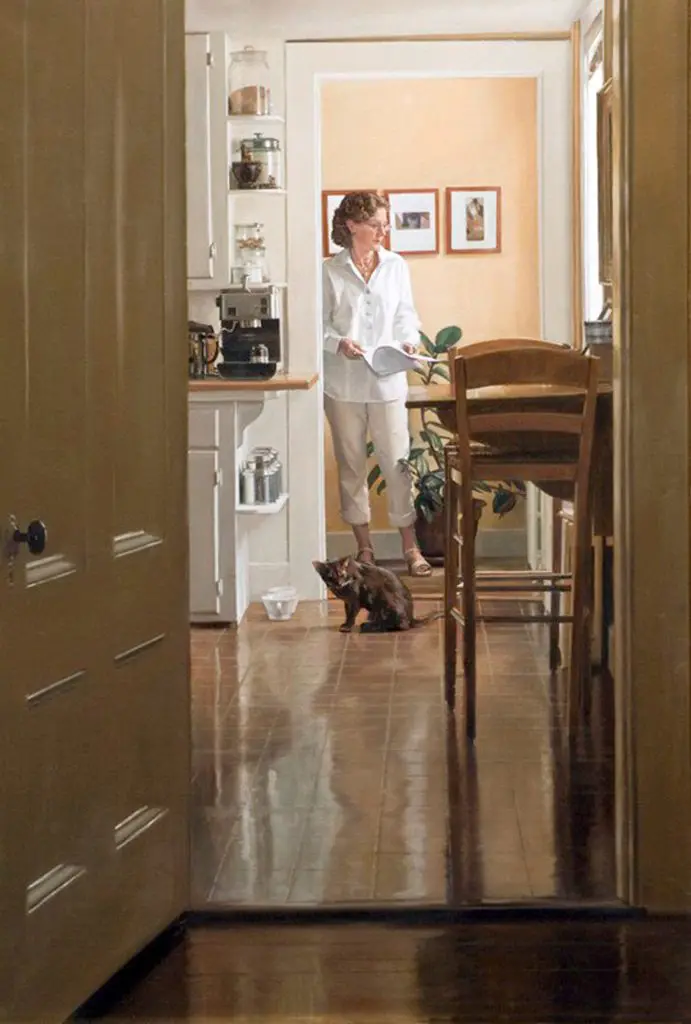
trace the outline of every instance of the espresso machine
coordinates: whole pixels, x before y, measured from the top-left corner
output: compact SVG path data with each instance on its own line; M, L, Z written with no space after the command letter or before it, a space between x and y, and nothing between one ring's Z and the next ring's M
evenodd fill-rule
M217 299L221 323L221 344L222 358L215 367L222 377L233 379L268 379L274 376L281 361L280 291L275 286L267 284L252 284L245 280L244 284L229 287L222 290Z

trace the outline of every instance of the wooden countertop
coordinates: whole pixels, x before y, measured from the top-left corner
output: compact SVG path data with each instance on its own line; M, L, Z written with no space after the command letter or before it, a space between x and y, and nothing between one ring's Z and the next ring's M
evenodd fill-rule
M303 375L292 373L279 372L271 378L265 380L259 379L241 380L218 377L189 380L189 390L195 392L221 391L264 392L293 391L303 391L310 390L316 383L318 379L318 373Z

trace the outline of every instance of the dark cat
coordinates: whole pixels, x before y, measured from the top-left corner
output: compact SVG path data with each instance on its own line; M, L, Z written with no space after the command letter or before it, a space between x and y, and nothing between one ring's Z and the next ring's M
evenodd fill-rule
M329 561L314 561L313 565L327 587L334 596L343 600L347 618L340 628L341 632L351 632L360 609L366 609L370 615L361 628L361 632L387 632L404 631L440 617L440 613L434 613L421 619L415 617L412 595L406 584L395 574L389 570L369 563L357 562L353 557L347 557Z

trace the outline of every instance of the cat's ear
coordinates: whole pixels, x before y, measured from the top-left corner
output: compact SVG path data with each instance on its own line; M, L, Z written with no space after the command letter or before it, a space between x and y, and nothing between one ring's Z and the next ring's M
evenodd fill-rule
M323 576L327 569L326 563L322 561L317 560L313 560L312 564L314 568L320 576Z

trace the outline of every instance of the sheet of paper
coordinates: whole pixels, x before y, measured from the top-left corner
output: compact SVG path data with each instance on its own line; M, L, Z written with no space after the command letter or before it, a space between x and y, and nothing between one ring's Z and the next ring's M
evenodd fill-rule
M434 362L435 358L418 354L410 355L398 347L390 345L382 345L374 349L365 351L363 358L373 372L380 377L388 376L397 373L412 370L422 362Z

